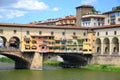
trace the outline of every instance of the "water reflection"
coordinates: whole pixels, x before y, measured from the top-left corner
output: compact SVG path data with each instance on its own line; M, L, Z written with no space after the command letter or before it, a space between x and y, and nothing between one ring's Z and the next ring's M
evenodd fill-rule
M11 66L13 68L10 68L9 69L10 70L3 71L4 69L2 69L2 71L0 69L0 80L120 80L119 72L110 72L94 71L79 69L64 69L57 67L58 68L54 67L44 67L44 70L43 71L31 70L17 70L11 69L14 68L14 67L12 64ZM5 67L3 68L7 68L6 67L8 68L8 66L7 64L4 64ZM1 66L0 64L0 68L2 68ZM9 65L10 66L10 63Z

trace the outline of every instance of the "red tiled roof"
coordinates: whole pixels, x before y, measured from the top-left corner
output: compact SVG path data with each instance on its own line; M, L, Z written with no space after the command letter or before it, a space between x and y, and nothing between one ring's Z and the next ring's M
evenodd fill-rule
M42 28L55 29L75 29L82 30L95 29L99 29L112 28L116 28L120 27L120 24L112 25L99 26L93 27L82 27L78 26L80 27L66 26L53 26L39 25L25 24L12 24L4 23L0 23L0 27L16 27L29 28Z
M16 27L29 28L45 28L52 29L50 28L55 29L77 29L86 30L87 28L80 27L70 26L57 26L53 25L49 26L45 25L41 25L27 24L16 24L4 23L0 23L0 27Z

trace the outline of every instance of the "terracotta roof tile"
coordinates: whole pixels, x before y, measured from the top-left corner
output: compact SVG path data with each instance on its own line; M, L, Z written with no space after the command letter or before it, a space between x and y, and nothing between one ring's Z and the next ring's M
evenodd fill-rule
M78 27L73 26L75 27L71 26L56 26L52 25L54 26L41 25L27 24L16 24L4 23L0 23L0 27L17 27L30 28L45 28L52 29L50 28L55 29L77 29L86 30L88 28Z

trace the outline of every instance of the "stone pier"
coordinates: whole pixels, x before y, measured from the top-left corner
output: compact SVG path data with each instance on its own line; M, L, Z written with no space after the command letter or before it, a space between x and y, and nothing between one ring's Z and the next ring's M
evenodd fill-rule
M35 53L32 60L30 67L31 70L42 70L43 62L43 54L41 53L35 52Z

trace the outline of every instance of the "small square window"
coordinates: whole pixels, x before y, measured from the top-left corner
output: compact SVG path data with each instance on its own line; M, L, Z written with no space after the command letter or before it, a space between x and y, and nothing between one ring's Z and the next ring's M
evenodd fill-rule
M108 32L106 32L106 35L108 35Z
M43 34L42 33L42 31L39 31L39 35Z
M86 33L84 31L83 35L86 36Z
M117 31L114 31L114 35L118 34L117 33Z
M13 30L14 34L18 33L17 32L17 30Z
M73 32L73 35L76 35L76 32Z
M54 35L54 33L55 32L51 31L51 35Z
M0 34L3 34L3 29L0 29Z
M62 32L62 35L65 35L65 32Z
M26 34L29 35L31 33L28 31L26 31Z
M97 36L99 36L99 32L98 31Z

